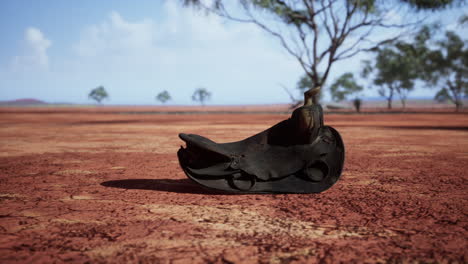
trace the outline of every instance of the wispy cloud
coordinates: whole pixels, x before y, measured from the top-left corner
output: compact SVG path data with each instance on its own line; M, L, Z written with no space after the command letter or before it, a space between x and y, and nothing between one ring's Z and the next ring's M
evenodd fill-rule
M279 49L279 45L266 34L253 25L228 23L216 16L206 16L190 9L182 8L176 1L166 1L163 6L162 16L154 18L141 18L137 20L128 19L116 11L112 11L104 20L84 28L73 47L74 52L78 56L74 61L73 71L79 72L81 76L86 75L88 80L95 78L99 72L100 83L110 83L114 89L113 101L120 97L129 98L123 94L128 93L128 82L138 87L151 86L155 89L167 89L172 93L176 103L190 103L190 95L197 86L205 86L215 94L213 102L224 103L265 101L271 98L275 101L281 101L285 94L277 84L291 78L295 79L300 73L299 66ZM134 96L143 96L149 92L147 88L135 88ZM278 91L272 91L272 86ZM266 99L264 94L269 94Z
M154 37L156 32L156 28L153 21L148 18L138 22L131 22L124 20L118 12L112 11L104 22L84 28L79 41L74 47L75 51L81 56L86 57L91 57L103 55L131 55L135 53L140 53L148 51L153 47Z
M23 42L23 49L22 54L18 55L13 58L12 65L13 70L17 71L30 70L47 70L49 66L49 58L47 53L47 49L51 46L52 42L44 36L44 34L38 29L34 27L30 27L25 30Z

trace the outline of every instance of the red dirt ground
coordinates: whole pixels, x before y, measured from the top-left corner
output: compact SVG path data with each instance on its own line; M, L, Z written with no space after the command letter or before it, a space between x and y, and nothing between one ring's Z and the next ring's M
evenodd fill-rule
M71 108L61 111L22 110L1 108L0 116L0 263L44 263L65 262L86 263L253 263L422 262L468 262L468 176L468 114L437 114L325 115L325 122L340 130L347 148L347 159L341 181L322 194L298 195L230 195L210 193L190 182L179 167L176 152L182 143L177 136L179 132L202 134L219 142L235 141L259 132L288 117L284 115L250 114L203 114L181 115L120 114L105 109L89 111Z

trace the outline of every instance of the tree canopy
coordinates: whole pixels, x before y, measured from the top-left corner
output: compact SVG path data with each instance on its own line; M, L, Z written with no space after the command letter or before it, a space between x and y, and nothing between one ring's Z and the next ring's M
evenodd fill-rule
M425 25L421 27L412 39L405 41L398 41L384 45L374 50L376 55L374 63L365 60L365 66L362 72L363 77L367 77L372 76L372 83L378 87L379 95L386 98L388 110L392 108L392 102L395 96L399 96L404 109L408 95L413 89L417 80L425 79L429 73L429 69L425 65L425 61L429 50L428 45L435 32L438 27Z
M411 6L418 9L424 9L435 10L446 7L447 6L455 2L462 2L459 0L410 0L402 0L400 1L408 3Z
M334 81L334 83L330 86L330 90L332 97L333 100L340 101L347 99L350 95L354 95L363 90L365 88L357 83L354 77L353 73L348 72L342 75Z
M455 104L457 111L463 106L463 98L468 96L468 52L467 41L463 39L455 33L451 31L447 31L445 34L445 38L436 42L436 47L428 51L425 57L425 70L426 74L424 79L428 84L441 87L434 98L439 101L447 100Z
M438 10L461 0L391 0L387 1L379 0L237 0L241 11L233 11L232 6L233 1L221 0L213 0L210 5L206 5L200 0L181 0L183 4L200 8L228 19L239 22L252 23L278 39L287 52L296 59L311 81L311 88L324 85L330 73L333 63L352 57L362 51L368 51L382 44L398 38L398 34L386 39L375 38L377 29L385 30L390 29L401 29L407 26L417 24L421 21L413 15L404 18L402 23L391 21L391 15L397 10L402 13L404 9L423 10Z
M362 102L360 98L357 97L358 93L365 89L364 87L358 84L355 79L353 73L345 73L336 79L330 87L330 90L333 100L340 101L347 99L352 95L354 95L353 103L357 112L360 112L361 102Z
M363 73L364 76L368 76L373 70L375 72L373 80L373 84L379 86L379 94L387 99L387 107L391 109L394 96L397 94L399 95L404 108L408 94L414 87L414 83L418 77L420 72L417 70L419 69L418 60L412 49L407 49L403 46L394 45L390 45L378 50L374 65L368 65L364 68Z
M209 91L202 87L198 88L197 88L192 95L192 100L196 102L198 102L203 105L204 105L205 101L210 99L211 98L211 94Z
M88 98L92 99L99 103L100 104L102 100L108 98L109 96L107 92L103 86L98 86L98 87L93 89L88 95Z
M168 91L165 90L161 92L156 96L156 100L157 100L162 103L164 104L165 103L170 100L171 100L171 97Z

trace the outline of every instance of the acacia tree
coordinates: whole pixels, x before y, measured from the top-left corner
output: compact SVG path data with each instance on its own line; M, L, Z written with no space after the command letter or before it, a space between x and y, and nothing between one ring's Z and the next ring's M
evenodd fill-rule
M204 106L205 101L210 99L211 97L211 93L204 88L200 87L201 88L197 88L192 95L192 97L191 97L193 101L198 102L202 105Z
M168 91L165 90L161 92L156 96L156 100L157 100L162 103L164 104L165 103L170 100L171 100L171 97Z
M372 75L373 78L372 83L379 87L378 94L382 97L384 97L387 102L387 108L392 110L392 104L394 96L396 90L391 81L386 81L392 78L393 74L392 69L387 62L390 60L386 57L390 57L393 52L391 49L386 48L386 49L377 50L377 55L373 64L370 60L363 61L364 65L361 75L364 78L368 78ZM377 71L377 73L374 72Z
M391 110L394 96L399 96L404 110L406 107L406 101L409 93L413 90L416 80L421 79L428 79L429 70L427 69L425 61L429 53L428 43L437 29L435 25L424 25L417 33L412 40L408 42L404 41L398 41L394 43L388 44L374 50L376 54L375 60L372 64L370 61L364 61L365 65L362 72L362 77L368 77L372 74L373 84L379 87L378 93L387 100L387 108Z
M387 100L387 108L391 109L394 96L398 94L404 109L406 106L406 100L410 91L414 89L414 83L420 74L418 60L414 55L414 52L397 45L398 46L388 46L378 50L375 62L372 66L369 61L367 61L363 71L363 76L365 77L369 76L371 72L375 72L373 82L376 85L380 87L378 91L379 95L383 97Z
M233 1L221 0L212 0L210 5L201 0L181 0L185 5L194 6L228 19L239 22L251 23L277 38L288 53L294 57L311 80L311 87L323 86L329 75L333 64L339 61L352 57L360 52L370 50L399 36L395 35L390 39L383 39L377 42L370 39L378 29L382 30L396 28L401 28L421 22L414 16L404 18L405 23L397 23L387 22L395 12L404 13L403 9L412 7L418 10L434 10L445 6L456 0L363 0L237 0L241 12L231 9Z
M100 104L102 100L109 97L108 93L107 92L103 86L100 86L90 91L89 95L88 93L88 98L92 99L99 103Z
M347 99L350 95L355 95L363 90L363 86L359 85L354 78L353 74L348 72L342 75L334 81L334 83L330 86L330 90L333 100L340 101ZM360 112L361 103L361 99L356 96L353 101L353 103L357 112Z
M463 39L452 31L446 31L444 39L436 43L438 49L432 50L426 56L425 64L427 75L425 79L431 85L436 85L441 86L435 97L436 100L441 101L447 100L455 104L457 112L463 107L463 98L468 95L468 52L467 41Z

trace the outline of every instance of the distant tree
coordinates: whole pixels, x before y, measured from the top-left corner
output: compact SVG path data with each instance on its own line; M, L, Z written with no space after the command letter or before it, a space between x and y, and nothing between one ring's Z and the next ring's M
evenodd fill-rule
M157 100L162 103L164 104L165 103L170 100L171 100L171 97L168 91L165 90L161 92L156 96L156 100Z
M337 101L341 101L347 99L350 95L355 95L364 89L363 86L359 85L354 78L353 74L348 72L342 75L334 81L334 83L330 86L330 90L331 94L333 100ZM353 103L357 112L360 112L361 101L362 100L356 97L353 101Z
M193 101L198 102L202 105L204 105L205 101L210 99L211 97L211 93L204 88L202 87L198 88L197 88L192 95L192 97L191 97Z
M413 90L415 81L422 76L421 55L425 53L425 43L430 37L426 31L422 31L416 36L414 43L399 42L382 47L375 50L377 55L373 64L369 61L365 61L365 66L361 76L366 77L370 76L372 72L375 72L373 79L373 84L379 87L378 93L387 100L387 108L391 110L394 96L398 95L405 110L406 102L409 93Z
M94 100L100 104L102 100L108 98L109 96L107 92L103 86L98 86L98 87L92 90L91 91L88 96L89 98Z
M434 98L438 101L448 100L454 104L458 112L463 106L463 98L468 95L468 53L467 40L464 40L454 32L448 31L445 34L445 38L437 42L436 43L436 49L430 50L425 58L425 73L426 71L425 81L431 86L441 87Z

